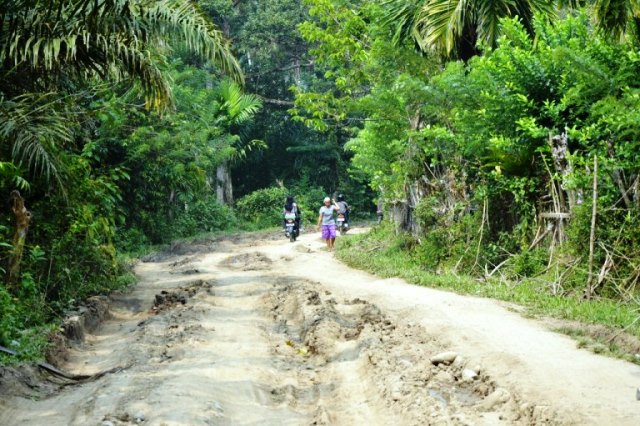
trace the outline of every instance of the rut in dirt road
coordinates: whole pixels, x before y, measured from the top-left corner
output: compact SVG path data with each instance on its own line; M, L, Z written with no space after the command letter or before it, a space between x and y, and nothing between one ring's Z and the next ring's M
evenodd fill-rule
M135 269L141 282L129 293L113 297L112 316L94 336L88 336L85 346L74 349L63 368L76 373L92 373L121 365L125 368L91 383L45 391L31 399L15 396L0 401L0 424L61 425L222 425L226 424L343 425L490 425L573 424L546 403L521 399L516 389L501 383L475 362L449 350L436 330L388 313L364 298L336 296L325 284L289 273L298 249L313 254L314 249L299 243L284 246L278 242L227 241L182 248L182 255L150 257Z

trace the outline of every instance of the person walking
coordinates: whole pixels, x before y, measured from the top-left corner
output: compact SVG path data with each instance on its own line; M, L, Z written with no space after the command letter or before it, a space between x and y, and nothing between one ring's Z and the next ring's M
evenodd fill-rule
M337 204L328 197L325 197L323 201L323 206L320 208L317 226L318 231L322 226L322 238L326 241L327 249L329 252L333 251L336 235L336 223L334 217L334 212L338 212L340 208Z

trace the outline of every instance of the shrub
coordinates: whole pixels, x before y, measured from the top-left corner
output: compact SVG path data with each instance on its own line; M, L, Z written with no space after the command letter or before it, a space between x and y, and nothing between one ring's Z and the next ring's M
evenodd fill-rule
M237 225L237 219L233 210L227 206L221 204L212 196L202 200L198 200L191 204L176 218L174 226L178 237L186 237L205 232L212 232L226 230L233 228Z
M117 234L117 240L116 244L118 249L126 253L136 253L142 250L150 243L149 240L143 231L135 227L124 229Z
M213 194L199 199L192 199L187 202L171 204L160 210L153 210L147 209L138 211L133 222L119 240L118 246L129 252L134 252L149 242L156 244L167 243L175 239L188 237L203 233L227 230L237 226L237 219L235 213L230 207L220 204Z
M513 261L512 269L517 278L530 277L544 271L548 257L547 249L540 249L530 250L526 249L514 256Z
M241 225L249 224L256 228L260 228L271 227L279 224L282 219L282 207L288 193L287 189L280 187L270 187L255 191L239 199L236 205L236 211L239 217L247 223Z

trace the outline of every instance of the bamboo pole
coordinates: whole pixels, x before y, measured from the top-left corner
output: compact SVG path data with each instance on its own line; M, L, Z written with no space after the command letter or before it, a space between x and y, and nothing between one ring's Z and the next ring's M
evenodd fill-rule
M588 276L586 294L587 299L591 299L593 291L593 263L595 244L595 233L597 210L597 198L598 196L597 185L598 167L597 154L594 158L593 181L592 208L591 228L590 232Z

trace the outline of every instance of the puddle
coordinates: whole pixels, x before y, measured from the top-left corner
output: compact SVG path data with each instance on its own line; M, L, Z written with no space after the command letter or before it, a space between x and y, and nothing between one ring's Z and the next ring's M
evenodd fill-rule
M447 408L449 404L449 402L441 392L435 389L428 389L428 392L430 396L438 401L442 406L442 408Z

